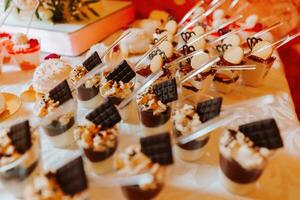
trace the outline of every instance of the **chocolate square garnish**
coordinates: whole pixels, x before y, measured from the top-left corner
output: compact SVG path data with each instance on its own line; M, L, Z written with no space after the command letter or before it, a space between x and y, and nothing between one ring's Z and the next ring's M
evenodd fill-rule
M102 63L102 61L98 53L95 51L92 55L87 58L83 63L83 66L87 69L85 70L90 71L94 69L94 68Z
M28 150L31 148L32 144L30 128L29 122L27 119L26 121L19 123L10 127L10 129L8 135L11 140L13 145L18 153L23 154Z
M63 81L53 89L49 92L49 97L56 102L59 102L59 105L61 105L68 101L69 100L73 98L72 93L71 91L68 83L67 80L65 80Z
M107 75L106 79L109 80L118 81L122 81L123 83L127 83L133 79L136 75L135 71L130 67L126 60L125 60L115 68L112 72Z
M81 157L78 157L57 170L55 174L56 178L56 179L64 193L68 194L69 195L74 195L83 191L87 189L88 185L87 182L87 178L84 170L83 161Z
M102 104L89 114L85 118L97 125L101 125L101 129L105 129L110 128L117 124L117 123L121 121L121 117L117 109L113 103L109 100L108 100Z
M142 138L140 138L141 151L151 159L153 163L158 163L161 165L168 165L173 164L173 157L171 141L170 134L168 133L162 133L164 134L155 135Z
M198 103L197 108L197 112L200 118L200 121L203 123L218 116L219 116L220 112L221 112L222 100L223 100L222 97L217 97L219 98L216 98L208 100Z
M177 79L173 78L160 83L153 86L153 88L156 94L161 102L166 104L167 103L175 101L178 99L177 87L176 80Z
M283 142L281 137L280 132L275 120L273 119L265 119L267 120L263 120L250 123L239 126L239 131L240 131L252 141L256 146L261 147L265 147L269 149L276 149L282 147L283 147Z

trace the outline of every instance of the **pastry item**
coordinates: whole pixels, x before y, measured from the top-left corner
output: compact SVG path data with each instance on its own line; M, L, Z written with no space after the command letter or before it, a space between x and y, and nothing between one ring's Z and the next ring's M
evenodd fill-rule
M46 125L43 125L43 129L53 146L60 148L67 148L71 146L75 143L73 135L74 128L76 127L75 114L73 97L71 92L67 81L65 80L58 85L40 99L37 105L38 115ZM55 117L51 117L52 114ZM60 109L57 111L58 107Z
M273 64L276 59L276 58L272 56L273 52L273 48L271 45L271 43L258 38L248 38L248 43L249 47L251 50L250 55L247 56L245 60L247 64L253 65L257 66L255 70L251 70L243 71L242 74L242 78L245 85L255 87L262 85L263 81L267 75ZM262 51L258 50L260 49L264 49Z
M86 175L84 171L82 159L80 156L79 158L75 159L58 169L54 172L50 172L42 173L34 177L33 181L30 183L28 183L24 191L24 199L27 200L37 199L42 200L51 199L60 200L64 199L69 200L79 200L88 199L88 186L87 179Z
M6 109L6 104L5 99L3 95L3 94L0 93L0 116Z
M52 59L45 60L38 66L34 73L32 83L34 89L39 95L43 95L47 94L50 90L56 86L62 81L68 78L72 68L69 64L61 59L57 58L50 58Z
M15 60L18 64L22 70L31 70L36 68L40 63L40 42L36 39L28 39L26 35L21 33L19 34L14 34L12 37L11 42L8 46L7 48L8 52Z
M85 108L91 109L95 108L103 102L103 99L100 93L100 87L101 75L97 74L86 80L83 84L77 87L77 101L79 106ZM73 68L70 74L70 78L74 85L77 85L79 81L83 79L86 75L96 67L103 63L102 62L97 52L95 52L83 62L82 66L77 66Z
M153 135L164 132L168 131L170 127L170 121L172 108L170 102L177 100L177 88L175 79L171 79L160 83L150 87L148 90L143 93L138 95L137 100L139 115L144 135Z
M100 174L106 173L112 171L113 163L113 155L117 149L118 143L118 131L116 127L109 128L104 130L101 129L101 125L99 126L91 123L83 126L79 126L79 127L75 129L74 133L75 139L83 150L85 156L88 162L95 173Z
M176 106L175 111L172 117L173 121L173 134L176 139L183 136L187 136L196 132L201 124L206 122L212 119L220 114L222 102L222 98L218 98L205 100L205 98L198 103L194 103L194 94L178 102ZM205 148L208 143L209 139L209 134L191 141L185 144L177 143L175 148L177 156L181 159L190 162L196 161L200 159L205 151Z
M283 146L282 140L278 128L274 119L268 119L239 126L239 130L231 130L233 129L226 130L220 139L220 157L221 179L226 189L234 193L241 194L245 194L255 189L257 181L266 167L268 160L275 150Z
M219 70L214 78L214 85L217 91L223 93L227 94L233 91L235 85L239 78L239 72L231 70ZM242 48L238 46L234 46L231 44L222 44L221 46L217 46L217 48L221 48L224 52L222 56L221 55L221 60L216 64L219 66L233 66L242 65L243 63L244 53Z
M0 136L0 147L1 151L0 162L0 168L4 167L6 169L1 171L0 178L5 190L12 194L13 196L18 197L22 197L24 187L26 183L32 179L33 175L37 173L39 170L40 148L38 134L31 130L28 120L20 123L14 125L8 128L2 130Z

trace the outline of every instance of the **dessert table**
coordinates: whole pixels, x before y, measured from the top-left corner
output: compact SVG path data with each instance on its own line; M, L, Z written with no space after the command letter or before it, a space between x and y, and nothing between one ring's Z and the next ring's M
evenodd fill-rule
M277 152L273 157L264 173L258 182L258 189L246 196L237 196L227 192L218 179L219 174L218 157L218 137L222 128L212 135L208 145L208 149L204 156L199 162L193 163L189 163L182 161L175 157L175 164L169 168L165 187L156 199L194 200L201 199L300 199L300 126L296 116L288 85L280 59L277 59L272 69L267 77L263 86L258 88L247 87L239 84L233 93L226 95L221 95L224 100L224 108L228 109L231 108L243 116L229 126L235 126L244 123L272 117L276 120L281 131L285 147ZM0 75L0 92L7 92L19 95L30 86L33 73L32 71L19 71L18 67L12 65L3 67L3 74ZM61 165L81 153L77 150L68 150L54 149L42 135L42 161L45 168L50 169ZM121 191L118 186L107 186L104 181L90 182L91 199L103 200L112 199L123 199ZM139 124L123 124L120 128L121 136L119 150L128 145L138 142ZM17 120L25 119L33 116L34 108L34 104L23 102L20 110L10 118L5 121L0 123L1 128L9 125ZM6 200L15 199L0 188L0 199ZM82 57L66 58L75 63L80 61ZM105 41L108 43L113 40L116 36L112 36ZM81 110L78 115L83 115L87 111Z

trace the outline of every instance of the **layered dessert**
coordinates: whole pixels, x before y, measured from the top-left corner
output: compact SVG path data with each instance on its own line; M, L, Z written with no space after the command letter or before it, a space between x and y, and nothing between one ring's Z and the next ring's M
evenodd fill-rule
M5 113L6 107L6 102L4 97L3 94L0 93L0 116L4 111Z
M229 70L223 69L225 70L219 70L215 76L214 79L214 85L217 91L226 94L232 92L235 86L235 85L239 78L239 74L237 71ZM224 45L227 45L228 49L226 49L222 57L221 55L221 59L217 64L217 66L235 66L242 65L244 64L243 60L244 56L244 53L242 48L238 46L234 46L225 44L221 47L224 47Z
M81 85L77 88L77 101L79 105L79 106L90 109L95 108L102 102L102 97L100 93L100 85L101 75L97 74L87 80ZM88 71L85 67L81 66L77 66L71 71L70 76L71 81L76 85L78 81L82 79L88 72Z
M28 38L25 34L19 33L21 34L14 34L12 37L11 42L7 48L8 52L15 60L22 70L31 70L36 68L40 63L40 44L38 40L36 39L28 39Z
M244 194L249 192L254 189L256 181L258 180L262 173L265 167L267 162L267 158L269 157L271 152L266 148L262 147L258 147L254 145L252 141L242 133L238 131L232 130L228 130L220 137L220 165L222 173L223 182L226 188L230 191L235 193Z
M205 33L205 30L203 26L197 25L190 30L187 30L187 31L180 34L180 37L178 41L178 47L181 47L182 50L184 46L189 44L190 42L191 44L191 46L196 50L202 50L206 49L206 43L207 43L205 38L197 39L198 38Z
M0 41L1 53L2 63L5 63L3 64L10 62L11 58L11 55L7 52L7 48L9 45L11 41L12 35L8 33L2 32L0 32Z
M200 98L202 94L206 93L210 88L213 80L217 71L214 68L210 67L209 68L202 72L198 74L189 80L183 83L182 84L181 93L182 91L182 96L187 96L194 95L196 102ZM210 57L207 53L202 53L195 56L189 61L185 63L181 63L179 69L176 73L180 80L181 79L189 73L195 69L196 69L205 64L209 61Z
M146 91L141 94L140 93L137 97L137 102L140 120L142 125L143 130L145 135L149 135L166 132L169 130L171 114L172 109L170 104L166 104L162 103L155 92L153 87L151 85Z
M272 56L273 52L273 47L272 47L270 42L258 40L256 44L252 47L250 47L251 49L251 53L245 58L246 64L255 65L256 69L255 70L251 70L243 71L242 74L242 78L245 85L249 86L256 87L260 86L267 75L273 64L276 59L276 58Z
M198 130L197 129L202 123L198 114L196 111L196 108L192 105L188 104L184 104L184 105L175 110L175 112L173 116L173 133L176 139L177 138L182 136L186 136L194 133ZM177 143L176 147L177 155L183 160L193 162L191 161L196 161L200 159L203 154L204 150L204 148L208 142L209 140L209 136L204 136L192 141L185 144L183 144Z
M40 147L39 143L39 139L37 133L30 130L29 122L27 121L15 125L9 128L3 129L0 134L0 148L1 152L0 161L0 168L4 167L6 170L1 170L0 177L2 183L5 189L6 190L16 197L21 197L24 187L27 182L31 180L32 176L39 171Z
M97 126L92 123L90 123L84 126L80 126L74 130L74 135L75 139L79 145L83 150L84 154L89 162L88 162L95 173L100 174L106 173L112 171L113 167L113 155L117 149L118 143L118 131L116 127L109 128L101 131L101 126Z
M152 182L139 185L134 185L122 186L122 191L127 200L148 200L152 199L159 194L163 187L165 168L157 163L153 163L150 158L143 154L138 146L129 146L122 152L115 157L114 164L116 170L118 174L124 177L128 177L136 175L143 174L147 173L153 176L153 180Z

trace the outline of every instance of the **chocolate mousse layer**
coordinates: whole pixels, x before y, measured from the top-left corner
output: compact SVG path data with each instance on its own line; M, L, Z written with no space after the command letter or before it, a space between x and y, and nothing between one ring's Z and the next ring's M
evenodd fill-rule
M141 121L144 126L152 128L157 127L163 124L164 124L170 119L171 115L171 109L168 105L166 111L161 113L157 115L154 115L152 110L142 111L140 108L140 113Z
M116 145L112 148L108 148L104 151L95 151L92 149L84 149L84 152L87 158L92 162L99 162L104 160L108 158L114 154L117 148L118 144L118 142L116 142Z
M256 62L257 62L265 64L272 64L270 63L274 64L273 63L276 59L276 57L271 57L267 59L263 59L259 57L252 55L251 55L247 58Z
M115 105L119 105L124 99L122 98L110 96L110 97L107 98Z
M31 175L31 173L35 170L38 165L38 161L36 161L29 166L30 167L24 168L23 166L19 166L15 167L10 170L6 171L8 172L2 173L0 175L1 179L8 180L6 181L13 179L23 180L27 178L27 177Z
M121 187L123 193L126 198L126 199L131 200L150 200L152 199L159 194L163 187L163 183L156 188L154 189L143 190L138 186L125 186Z
M150 65L137 71L136 73L144 77L147 77L152 74L152 72L150 68Z
M209 137L207 137L201 140L200 139L194 140L185 144L183 144L177 143L178 146L185 150L195 150L199 149L203 147L208 143L209 139ZM174 128L173 131L173 135L174 133L175 137L179 137L182 136L181 132L180 132Z
M261 175L262 174L262 170L260 169L255 169L249 170L245 169L238 163L234 160L232 160L225 158L221 153L220 156L220 166L224 174L231 180L237 183L244 184L255 182Z
M47 135L51 137L51 136L55 136L59 135L63 133L69 129L74 125L75 121L74 117L72 117L67 124L62 125L58 120L55 120L50 124L44 127L44 129Z
M87 101L98 95L99 91L99 86L96 87L94 86L90 88L86 88L83 83L83 85L80 86L77 90L77 96L79 100L83 101Z

